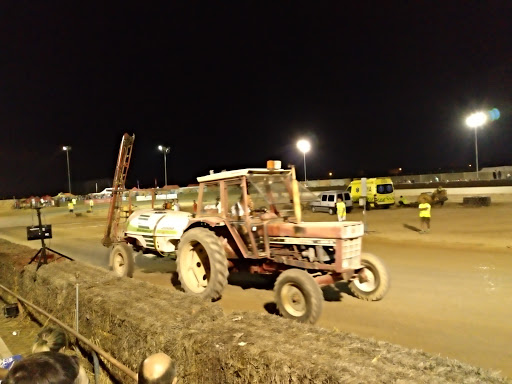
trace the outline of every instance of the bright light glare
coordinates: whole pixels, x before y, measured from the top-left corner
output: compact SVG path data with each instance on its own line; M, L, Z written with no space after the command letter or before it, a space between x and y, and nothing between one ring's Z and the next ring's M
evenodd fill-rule
M497 108L493 108L493 109L489 111L489 115L491 120L492 121L496 120L500 118L500 112Z
M302 139L297 142L297 147L300 151L304 153L304 154L310 151L311 147L310 143L308 140Z
M64 146L61 148L65 151L71 150L71 147L69 146Z
M478 113L474 113L467 117L466 121L466 125L471 128L477 128L483 126L487 121L487 115L483 112L476 112Z
M160 145L159 144L158 148L161 152L163 149L164 148Z

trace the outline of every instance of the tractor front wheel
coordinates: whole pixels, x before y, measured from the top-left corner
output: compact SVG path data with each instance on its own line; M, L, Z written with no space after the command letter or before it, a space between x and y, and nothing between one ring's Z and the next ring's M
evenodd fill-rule
M226 255L220 239L211 231L205 228L194 228L185 233L182 237L178 246L176 263L178 276L182 287L185 292L207 299L216 300L220 298L223 290L227 284L228 276L228 265Z
M134 263L133 248L125 243L119 243L112 248L111 255L111 266L113 271L117 276L122 277L133 277L134 267L135 261Z
M276 281L274 288L276 303L280 312L283 317L305 323L315 323L321 315L323 303L323 294L321 288L310 274L305 271L297 269L289 269L280 274Z
M349 289L357 298L367 301L377 301L382 299L389 289L390 281L388 272L383 262L377 257L371 254L361 254L361 263L365 268L365 274L368 281L362 282L357 278L349 283Z

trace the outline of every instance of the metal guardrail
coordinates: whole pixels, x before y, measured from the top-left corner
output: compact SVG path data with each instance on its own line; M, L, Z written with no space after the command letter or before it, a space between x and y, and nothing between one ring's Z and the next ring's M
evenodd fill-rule
M136 382L138 381L137 374L117 360L107 352L94 344L82 335L77 332L41 308L26 300L12 291L6 287L0 284L0 288L11 295L15 297L19 302L23 303L28 306L35 310L41 314L47 317L61 327L66 331L73 335L79 340L83 343L88 346L94 351L99 354L108 361L120 370L131 378Z

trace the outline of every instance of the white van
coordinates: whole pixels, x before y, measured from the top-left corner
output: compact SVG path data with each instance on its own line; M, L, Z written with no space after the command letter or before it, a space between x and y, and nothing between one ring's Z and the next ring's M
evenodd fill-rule
M336 214L336 206L337 198L341 198L346 206L346 212L348 213L352 210L353 206L352 198L350 193L346 191L338 191L325 191L320 193L319 199L314 201L310 203L310 207L312 212L327 212L332 215Z

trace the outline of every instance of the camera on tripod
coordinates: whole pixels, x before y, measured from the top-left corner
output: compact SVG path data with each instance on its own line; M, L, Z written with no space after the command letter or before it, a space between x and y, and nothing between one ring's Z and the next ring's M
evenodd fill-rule
M43 225L40 219L40 209L42 208L38 202L36 202L32 209L35 209L37 212L39 224L37 225L27 226L26 231L27 229L27 240L37 240L52 239L52 225Z
M43 225L41 218L41 209L42 207L38 204L32 207L37 211L38 225L27 226L27 240L41 240L41 248L36 254L30 261L29 264L31 264L34 260L38 259L38 264L36 270L43 264L47 264L47 250L54 253L69 260L73 261L74 260L46 246L45 239L52 239L52 225Z
M38 240L51 239L52 237L52 226L50 225L38 225L34 226L27 226L27 240Z

